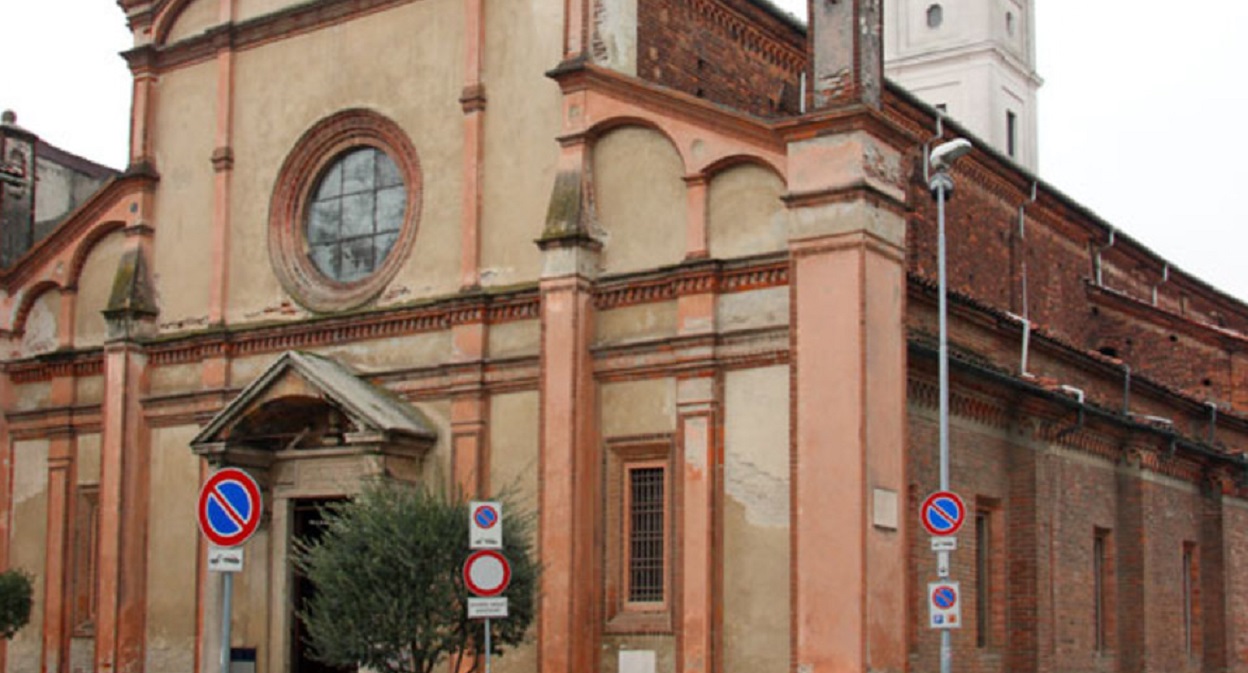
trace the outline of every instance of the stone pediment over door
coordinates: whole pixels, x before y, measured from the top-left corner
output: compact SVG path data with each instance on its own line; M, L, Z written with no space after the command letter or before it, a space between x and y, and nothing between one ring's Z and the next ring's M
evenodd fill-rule
M302 491L314 484L298 485L300 474L318 473L339 481L355 482L366 477L392 477L411 481L418 477L422 458L437 440L433 424L416 408L384 388L359 378L352 370L336 360L305 352L291 351L282 355L209 422L191 443L192 450L215 465L244 467L274 486L284 485Z

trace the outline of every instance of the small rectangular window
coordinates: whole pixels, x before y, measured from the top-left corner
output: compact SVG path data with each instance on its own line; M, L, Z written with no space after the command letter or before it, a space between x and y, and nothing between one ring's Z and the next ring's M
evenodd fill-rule
M666 468L660 465L647 464L628 467L627 483L626 534L628 559L627 572L628 584L627 591L628 601L632 603L663 603L665 599L666 515Z
M99 523L99 493L97 485L78 486L74 506L71 603L70 608L73 634L83 637L93 635L96 607L95 602L94 579L96 575L97 553L97 532Z
M1198 633L1200 608L1199 603L1199 582L1197 548L1195 542L1183 542L1182 569L1183 603L1183 618L1185 649L1188 656L1195 656L1199 650Z
M1100 528L1094 529L1093 556L1094 646L1096 652L1106 652L1109 648L1109 627L1110 593L1112 581L1109 530Z
M991 575L990 556L991 546L989 513L985 511L977 511L974 518L975 530L976 604L976 645L980 648L987 647L989 640L989 631L991 624L990 602L991 596Z
M1017 118L1015 113L1011 111L1006 111L1007 131L1007 154L1012 158L1016 156L1017 142Z

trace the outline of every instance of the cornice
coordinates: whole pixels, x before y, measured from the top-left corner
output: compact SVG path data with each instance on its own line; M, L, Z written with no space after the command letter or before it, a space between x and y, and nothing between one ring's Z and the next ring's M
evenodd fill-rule
M275 40L310 32L392 7L410 3L415 0L310 0L266 15L240 22L219 25L197 35L169 44L158 44L141 47L122 53L132 68L149 66L159 71L165 71L203 61L213 57L219 49L231 47L238 50L250 49Z
M715 104L688 94L592 64L581 59L562 63L545 74L557 82L565 95L582 91L592 91L661 115L669 116L685 122L741 138L783 154L783 139L774 131L771 123L743 112Z
M1156 326L1167 328L1213 347L1240 352L1248 351L1248 335L1194 320L1131 296L1123 292L1104 286L1098 286L1090 281L1085 283L1085 290L1090 304L1110 309Z
M716 260L697 260L657 272L648 272L603 279L594 290L594 305L597 310L607 310L629 306L670 301L686 295L710 293L724 294L776 287L788 286L789 262L787 255L771 256L731 262Z

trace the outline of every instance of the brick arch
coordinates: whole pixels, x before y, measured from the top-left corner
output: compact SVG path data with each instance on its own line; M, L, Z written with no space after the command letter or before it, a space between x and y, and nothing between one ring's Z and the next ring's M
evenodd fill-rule
M34 284L24 293L13 318L11 333L19 337L24 334L27 319L35 303L47 292L62 289L60 285L51 280L43 280Z
M95 226L84 236L74 250L69 271L65 284L66 288L76 288L87 258L99 242L111 234L124 228L125 224L119 221L106 221Z

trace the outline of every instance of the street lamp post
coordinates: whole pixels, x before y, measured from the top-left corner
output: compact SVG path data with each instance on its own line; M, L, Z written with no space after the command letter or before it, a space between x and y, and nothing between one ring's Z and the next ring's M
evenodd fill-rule
M937 202L938 228L937 232L939 349L938 354L939 380L939 489L943 492L949 491L949 408L947 288L945 218L945 206L953 191L954 183L949 171L952 162L972 150L971 142L958 138L942 144L933 149L928 160L930 168L929 187ZM952 673L951 632L944 628L941 637L940 664L942 673Z

